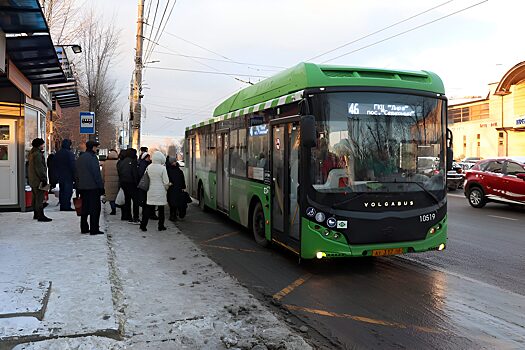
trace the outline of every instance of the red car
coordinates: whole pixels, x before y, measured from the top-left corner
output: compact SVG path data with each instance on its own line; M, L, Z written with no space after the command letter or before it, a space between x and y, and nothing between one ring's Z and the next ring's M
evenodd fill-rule
M525 205L525 165L511 159L487 159L478 162L469 170L465 173L464 192L471 206L478 208L482 208L486 203L491 201L515 205Z

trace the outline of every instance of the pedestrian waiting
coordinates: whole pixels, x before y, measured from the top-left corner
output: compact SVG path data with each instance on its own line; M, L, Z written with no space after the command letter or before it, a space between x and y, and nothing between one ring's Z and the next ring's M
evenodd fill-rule
M107 158L104 162L102 169L103 181L104 179L105 196L111 207L110 215L116 215L116 206L115 202L119 189L119 180L117 166L118 160L118 156L116 150L110 150Z
M148 147L141 147L141 154L138 166L139 178L140 179L143 177L147 167L152 163L150 154L147 153ZM140 205L144 208L146 205L146 195L147 195L145 191L139 188L138 191L138 198ZM149 217L150 220L158 220L158 216L156 214L154 210Z
M68 139L64 139L62 142L61 148L56 154L54 160L56 173L57 175L59 187L59 193L60 211L75 211L71 206L71 200L73 192L75 176L75 156L71 149L72 142Z
M153 154L152 160L152 164L148 166L144 175L149 178L149 185L147 189L147 197L146 204L143 209L143 216L140 228L143 231L147 231L147 227L150 216L155 211L155 207L158 207L158 230L162 231L166 230L165 224L165 207L167 204L167 190L170 185L169 179L165 165L166 157L161 152L157 151Z
M101 203L100 198L104 193L104 186L100 169L99 161L96 153L99 145L99 142L90 141L86 141L86 150L79 158L76 163L77 179L77 189L82 200L81 219L80 223L81 233L93 235L104 234L99 228L99 223L101 208ZM87 220L89 215L89 225Z
M32 142L32 148L29 153L28 158L28 180L32 190L32 205L34 213L33 219L35 219L41 222L49 222L53 220L44 215L44 202L45 192L49 190L50 186L48 185L47 170L44 154L44 149L45 141L40 138L35 138Z
M168 190L168 201L170 209L170 214L169 221L176 221L185 217L186 213L188 198L189 197L185 191L186 188L184 174L180 167L176 157L168 157L167 160L166 166L170 183L172 184Z
M132 148L126 150L123 156L123 159L119 161L117 167L120 186L122 188L125 195L125 203L122 209L122 213L121 220L127 220L132 223L140 224L139 217L139 204L138 191L137 187L139 180L137 156L137 150Z

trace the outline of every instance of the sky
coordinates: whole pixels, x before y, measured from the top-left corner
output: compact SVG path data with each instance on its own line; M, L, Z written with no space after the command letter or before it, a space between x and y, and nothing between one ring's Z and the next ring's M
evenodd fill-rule
M303 61L343 65L412 70L427 70L436 72L444 81L446 93L449 98L468 96L487 96L488 84L499 80L508 69L525 59L525 47L520 39L525 0L404 0L390 1L326 0L322 1L304 0L178 0L162 34L158 34L155 47L146 59L147 63L143 83L143 140L150 141L182 136L187 126L211 117L214 109L221 101L249 84L236 80L234 76L169 70L164 69L178 69L236 74L238 79L254 83ZM112 70L121 92L120 106L123 113L127 113L129 107L127 98L133 66L136 36L137 0L96 1L90 2L121 30L120 55ZM145 0L146 8L151 7L144 36L153 41L167 0L160 0L155 25L153 21L157 0ZM350 42L354 43L323 56L313 57ZM174 0L170 0L166 18ZM396 26L381 30L399 22ZM143 45L149 46L146 38Z

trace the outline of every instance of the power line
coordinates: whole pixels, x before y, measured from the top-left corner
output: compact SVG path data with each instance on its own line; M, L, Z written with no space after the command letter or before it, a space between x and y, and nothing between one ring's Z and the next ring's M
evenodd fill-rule
M154 51L155 53L168 55L177 56L188 58L200 59L204 60L208 60L217 62L221 62L242 65L258 66L263 67L275 67L275 69L267 70L265 71L277 71L281 69L285 69L288 67L275 66L271 65L257 64L253 63L241 62L229 60L217 59L199 56L194 56L177 53L173 53L157 51Z
M190 59L198 64L202 65L215 71L216 72L221 72L220 70L212 66L201 62L195 59L191 58ZM237 80L250 85L254 85L250 82L247 82L242 80L237 77L243 75L238 75L236 76L232 76L231 75L232 79ZM168 50L178 54L178 53L168 47L165 46L160 44L161 43L154 43L157 45ZM253 77L260 77L262 76L252 75L250 76ZM148 67L151 68L155 68L153 67Z
M456 0L450 0L441 4L428 9L424 11L411 16L392 24L385 27L374 32L358 38L354 40L339 46L335 48L320 54L309 59L306 61L311 61L315 59L350 45L377 34L410 20L441 7Z
M159 34L162 35L161 29L163 25L163 22L169 6L170 4L169 0L167 0L163 12L157 31L152 41L153 43L157 41L158 41L159 35ZM146 56L148 60L150 56L155 46L156 45L151 45L150 52L148 52L147 51ZM174 6L176 2L177 1L174 1L172 8L172 10Z
M153 20L151 27L150 34L150 39L152 36L155 25L155 23L157 15L159 4L159 0L156 0L156 6L154 15ZM150 42L148 41L146 48L146 53L148 51L150 46ZM147 23L145 24L149 26L149 23ZM152 1L154 0L150 0Z
M215 71L220 71L220 70L214 67L204 63L198 61L192 58L190 58L192 61L196 62L196 63L211 69ZM156 42L152 42L155 44L153 45L156 45L174 52L174 51L170 49L170 48L160 44L161 43ZM148 38L147 40L149 40Z
M224 75L234 77L238 76L245 77L264 78L268 78L268 76L253 75L243 74L232 73L217 71L207 71L193 70L176 68L162 67L152 67L154 66L148 68L151 69L165 70L176 71L187 72L196 73L211 74L220 75Z
M162 37L162 33L163 34L171 16L174 8L177 2L177 0L174 0L172 7L165 22L158 39L155 39L153 40L159 42ZM154 47L152 47L148 57L150 57L153 52Z
M359 48L340 55L322 62L323 63L329 62L348 55L376 45L389 40L400 36L431 24L465 11L480 5L488 1L489 0L484 0L459 10L425 23L404 31L393 35L386 38L367 45L363 46Z
M181 37L172 33L165 31L165 33L176 38L199 48L213 54L225 59L233 63L238 61L236 61L224 55L212 50L205 47L201 45L188 40ZM247 65L247 68L253 70L260 71L259 69L251 67L252 66ZM275 66L273 67L280 68L285 68L283 67Z

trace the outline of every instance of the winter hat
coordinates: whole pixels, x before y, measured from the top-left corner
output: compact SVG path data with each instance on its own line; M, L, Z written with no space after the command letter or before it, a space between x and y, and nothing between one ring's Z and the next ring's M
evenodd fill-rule
M153 164L159 164L164 165L166 160L166 156L161 152L160 151L155 151L152 157L152 160Z
M31 142L32 146L37 148L46 143L45 142L42 138L36 138Z
M93 148L93 147L101 145L100 144L100 143L96 141L87 141L86 144L86 149L88 150L92 150Z
M62 148L67 149L71 149L72 141L68 139L64 139L62 142Z

